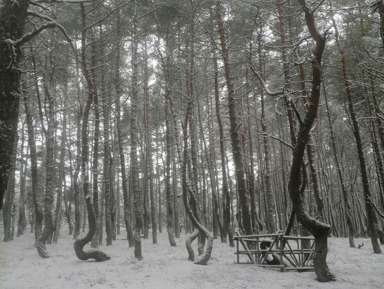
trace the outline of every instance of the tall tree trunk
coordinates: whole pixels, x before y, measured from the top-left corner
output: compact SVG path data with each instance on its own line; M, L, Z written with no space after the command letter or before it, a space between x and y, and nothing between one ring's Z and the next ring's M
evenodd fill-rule
M112 199L113 189L111 188L110 167L112 160L111 151L110 136L109 132L110 128L110 103L108 95L104 93L103 104L103 120L104 126L103 130L104 140L104 149L103 172L103 176L104 184L103 188L104 194L104 207L103 209L105 213L106 240L106 245L108 246L112 245L113 234L112 227Z
M141 194L139 184L138 148L138 114L137 116L138 108L138 37L137 5L136 0L134 0L133 6L134 12L133 20L132 51L132 57L131 61L132 65L132 85L131 108L131 120L130 118L131 130L130 134L131 142L131 151L130 155L131 161L131 181L134 200L135 222L135 230L134 234L135 246L134 255L139 261L143 258L142 254L141 235L141 231L143 227L143 223L142 219L143 215Z
M308 109L305 116L305 119L301 122L297 137L297 141L293 151L293 156L288 187L293 204L293 208L300 223L315 236L315 247L313 259L316 276L320 282L327 282L335 280L334 276L330 271L327 264L326 259L328 249L327 242L328 235L331 227L329 225L322 223L308 215L305 210L304 201L302 190L303 182L302 178L305 174L303 166L303 159L306 146L308 142L311 129L317 114L320 96L321 74L321 63L326 41L326 34L322 35L318 32L315 23L314 12L309 10L305 0L299 0L298 1L304 12L307 27L310 34L315 42L314 57L312 61L312 81L311 94L308 100Z
M84 251L83 247L91 241L96 231L96 217L92 197L90 194L90 187L88 167L89 159L88 136L88 128L89 114L94 96L94 84L90 75L86 59L86 14L84 4L81 2L82 29L81 42L81 54L83 73L87 83L88 92L88 96L84 110L81 135L82 145L82 160L81 164L82 168L83 186L83 191L87 209L89 230L85 237L76 240L74 244L75 253L79 259L84 261L90 259L94 259L97 261L105 261L111 258L102 251L94 250Z
M275 197L272 192L272 182L271 161L270 146L268 140L269 137L266 123L265 110L265 105L264 92L262 89L260 92L261 116L260 120L263 133L264 160L265 166L265 191L267 202L267 221L266 223L268 232L273 233L277 232L277 223L275 205ZM263 60L262 62L261 37L262 34L261 31L258 35L258 52L259 64L260 76L264 79Z
M35 242L40 235L42 227L43 218L44 218L43 214L42 201L42 194L39 188L38 181L38 166L36 146L34 128L30 106L30 100L25 95L24 100L24 105L25 109L27 126L28 136L28 141L30 153L31 171L32 193L35 221Z
M117 13L117 26L116 31L117 35L116 52L116 61L115 80L116 102L115 100L116 114L116 119L117 139L119 151L120 161L120 168L122 183L123 194L124 210L124 219L127 235L127 239L130 247L134 247L134 240L131 223L131 216L128 187L124 152L122 136L121 127L122 127L121 122L120 96L120 53L121 27L121 13L119 10Z
M21 70L19 65L22 57L22 51L19 46L15 46L14 42L22 37L27 16L27 12L30 2L27 0L18 1L16 6L12 0L4 0L0 9L0 17L1 21L0 30L0 58L0 133L1 137L0 150L0 158L2 163L0 167L0 209L2 208L4 195L7 189L8 179L11 173L12 161L12 153L14 148L16 137L19 111L20 93L20 86Z
M74 188L73 188L75 196L74 201L75 209L74 207L75 215L74 226L73 239L77 239L80 234L81 220L81 204L82 202L80 185L81 185L79 176L81 167L81 120L83 112L83 107L81 99L81 91L80 84L81 83L77 82L76 89L77 95L78 97L79 109L76 116L76 164L75 171L73 175L73 184ZM76 78L79 79L80 77L80 70L78 62L76 62Z
M205 252L201 256L199 260L195 262L195 264L206 265L210 258L213 246L213 236L200 222L197 214L197 210L195 193L193 190L194 185L187 181L187 163L190 161L188 155L188 126L191 126L190 120L192 111L192 105L193 101L190 99L187 105L187 110L184 123L183 132L184 147L182 167L181 173L182 175L182 184L183 200L186 211L193 224L198 231L200 235L204 234L205 237L208 241ZM197 237L196 230L194 232L186 242L187 250L189 254L189 260L194 261L194 256L193 251L191 247L191 241Z
M327 112L327 115L330 132L334 159L342 192L342 196L344 205L345 215L348 231L349 243L350 247L355 248L354 235L354 228L352 220L352 214L353 212L349 200L347 187L346 187L337 152L336 144L332 122L330 116L330 110L326 92L324 88L324 95Z
M173 218L174 210L172 194L171 179L171 156L173 149L173 144L171 134L172 136L172 131L170 122L169 107L169 93L170 93L169 89L166 89L165 106L166 131L166 168L165 183L167 211L167 229L169 241L171 246L174 247L176 246L176 243L174 235L173 224Z
M46 249L46 242L50 243L49 239L53 233L54 228L53 221L52 212L52 208L54 196L54 171L55 167L54 156L55 142L54 133L55 127L54 96L51 91L52 83L48 83L47 74L43 78L45 93L46 100L48 104L46 113L47 125L47 129L45 137L46 141L46 182L45 187L44 210L44 228L37 242L37 249L40 257L45 258L50 258L49 254Z
M55 231L53 239L53 243L57 243L60 232L61 221L62 213L62 206L63 196L65 193L66 182L65 179L65 151L66 143L67 117L67 113L64 109L63 114L62 127L62 131L60 149L60 159L59 170L58 191L56 203L56 212L55 227ZM65 99L64 101L64 107L65 105Z
M15 142L15 146L12 153L12 165L10 169L11 173L8 180L7 189L5 195L5 199L3 211L4 233L3 241L8 242L13 240L14 232L13 226L15 217L14 212L16 204L15 195L15 173L16 169L17 149L17 139ZM17 134L15 138L18 138Z
M216 116L219 129L219 136L221 168L222 177L223 213L223 233L226 237L228 234L229 243L231 247L235 247L234 246L233 238L231 228L231 214L230 210L231 202L231 198L228 186L225 155L226 156L224 131L222 122L221 117L220 106L219 79L218 62L216 57L214 57L214 69L215 107Z
M26 223L27 225L25 212L26 208L25 206L26 198L26 173L28 168L27 167L27 161L24 161L27 159L24 153L25 133L25 122L22 123L21 132L21 149L20 156L21 160L20 165L20 196L19 203L18 220L17 237L23 235L26 228Z
M171 59L171 47L169 34L169 30L167 28L166 39L166 55L163 63L165 78L165 103L164 107L165 111L166 135L166 152L165 175L165 190L166 194L167 224L167 229L170 246L175 247L176 243L174 234L173 225L174 210L172 194L171 177L172 179L171 170L171 160L173 152L173 136L172 127L170 119L171 115L169 112L171 108L170 107L171 92L170 88L171 84L170 71Z
M232 150L235 166L237 186L242 215L242 224L246 234L252 234L250 214L247 202L247 194L246 185L244 177L245 173L242 154L241 143L239 132L241 131L239 121L237 116L238 110L236 104L235 92L233 83L232 82L232 77L230 67L229 57L224 29L221 13L221 6L219 1L216 6L217 17L220 39L221 50L223 57L227 90L228 90L228 106L230 121L230 132L232 144Z
M377 219L375 213L373 201L369 185L368 175L362 141L361 137L359 124L357 118L353 101L352 96L352 92L348 75L346 57L344 52L339 41L338 34L338 30L334 20L332 18L335 30L335 35L336 43L338 47L340 52L344 79L345 83L345 87L348 103L348 107L351 120L353 133L356 141L356 147L358 155L359 160L361 177L363 188L365 204L367 214L368 222L368 230L370 234L372 247L374 252L378 254L382 252L378 241L377 226Z
M94 89L94 137L93 150L92 171L93 177L92 175L93 182L92 186L93 202L95 212L96 222L96 231L91 243L91 248L97 248L99 245L99 229L100 225L99 210L99 188L98 184L99 170L98 166L99 154L100 123L99 99L96 82L96 67L97 63L96 58L96 42L94 38L94 33L92 33L92 48L90 76L94 84L95 82Z

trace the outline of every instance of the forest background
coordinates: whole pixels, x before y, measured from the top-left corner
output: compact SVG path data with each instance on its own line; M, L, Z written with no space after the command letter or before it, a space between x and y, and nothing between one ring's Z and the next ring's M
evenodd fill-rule
M98 250L84 251L83 247L90 242L95 249L103 242L110 246L123 229L138 259L142 258L141 238L152 238L152 243L157 243L157 233L166 227L171 247L182 231L192 232L192 240L199 235L201 257L197 262L207 263L214 238L233 245L234 230L247 234L283 231L294 234L314 234L319 254L328 235L348 237L352 248L356 237L370 237L373 252L381 253L378 237L383 243L384 179L384 131L382 110L384 26L383 1L280 1L54 1L3 1L0 5L1 67L0 89L1 169L0 190L4 197L3 216L5 242L25 232L28 222L35 235L39 256L50 257L45 243L57 242L64 229L75 238L75 250L79 259L107 260L109 256ZM322 281L334 280L330 272L315 272Z

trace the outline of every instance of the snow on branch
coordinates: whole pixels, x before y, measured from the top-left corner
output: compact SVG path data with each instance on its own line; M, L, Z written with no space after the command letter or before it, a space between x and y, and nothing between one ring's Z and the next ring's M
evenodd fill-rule
M259 80L262 86L268 95L273 96L283 95L284 93L284 91L279 91L273 92L268 89L263 79L257 70L253 63L250 63L250 66L252 71Z
M15 47L19 47L32 39L44 30L51 28L56 27L63 33L65 37L71 45L74 51L75 49L71 39L63 26L53 19L45 15L43 15L33 12L29 11L26 13L30 16L38 17L39 18L47 21L49 21L42 25L38 28L24 35L19 39L13 42Z

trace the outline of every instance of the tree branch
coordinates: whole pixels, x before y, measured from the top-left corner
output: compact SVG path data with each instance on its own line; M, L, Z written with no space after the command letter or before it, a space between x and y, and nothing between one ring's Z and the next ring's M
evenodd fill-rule
M16 45L20 46L25 43L27 42L44 30L50 28L57 27L63 34L70 44L73 50L76 51L71 39L67 33L64 27L56 21L50 17L45 15L43 15L30 11L26 13L30 16L36 17L41 19L44 20L49 21L44 25L43 25L35 30L25 35L20 39L16 41Z
M281 91L273 92L268 89L264 81L261 76L258 72L256 68L253 63L250 63L250 67L255 76L258 78L262 86L268 95L273 96L283 95L284 93L284 91Z

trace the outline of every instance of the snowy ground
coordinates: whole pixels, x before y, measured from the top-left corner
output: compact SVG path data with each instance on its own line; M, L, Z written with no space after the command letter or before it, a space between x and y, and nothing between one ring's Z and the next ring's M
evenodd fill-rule
M294 288L304 288L319 289L323 288L344 289L363 289L384 288L384 254L377 255L372 253L372 249L368 239L357 239L357 243L366 243L361 249L355 249L349 248L347 239L329 238L329 246L328 263L332 271L337 276L337 281L330 283L321 283L316 280L314 272L281 272L277 270L260 268L250 264L236 264L234 249L225 244L221 244L219 240L215 240L211 261L206 266L196 265L191 262L187 261L187 253L184 244L185 236L177 240L177 248L170 248L166 233L159 234L159 244L152 244L151 239L142 241L144 259L140 261L136 260L133 255L133 249L128 247L127 241L122 239L122 235L109 247L101 246L102 250L111 256L111 260L99 263L79 261L73 251L73 241L71 236L62 235L58 244L46 246L53 258L43 259L39 257L33 245L33 234L28 232L24 235L8 243L0 242L0 289L39 289L48 288L52 289L63 288L69 289L96 288L160 289L229 288L259 288L263 289ZM1 231L0 236L2 241L3 235Z

